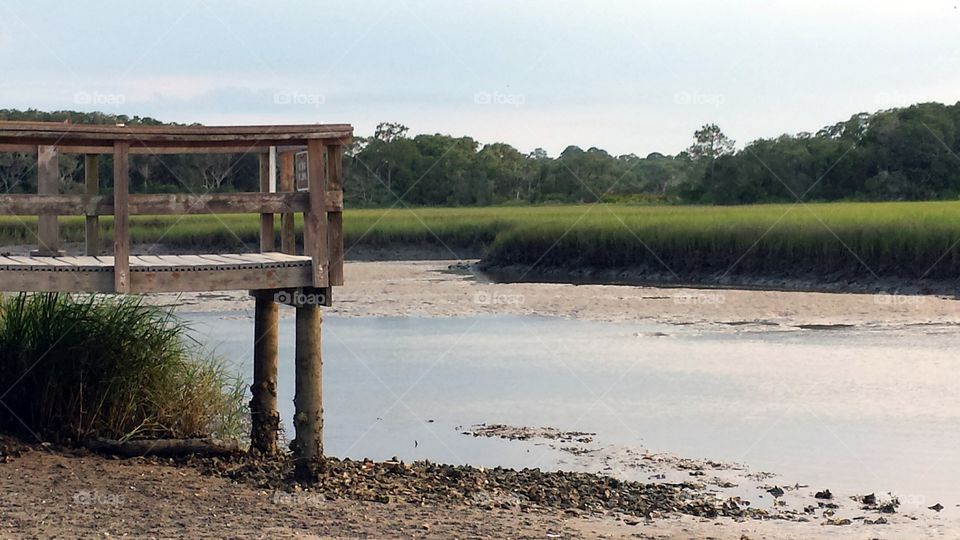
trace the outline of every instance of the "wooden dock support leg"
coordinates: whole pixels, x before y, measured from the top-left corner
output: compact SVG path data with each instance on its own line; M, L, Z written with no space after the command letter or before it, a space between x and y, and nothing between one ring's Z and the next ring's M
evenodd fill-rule
M251 387L252 399L250 403L251 417L251 448L267 455L274 455L278 453L278 434L280 427L280 418L277 407L278 345L278 305L272 297L272 291L254 291L255 301L255 333L253 383Z
M323 466L323 443L322 366L320 330L321 326L321 312L319 306L310 304L296 306L296 314L295 405L294 425L296 434L291 446L294 453L296 478L302 482L311 483L316 481Z

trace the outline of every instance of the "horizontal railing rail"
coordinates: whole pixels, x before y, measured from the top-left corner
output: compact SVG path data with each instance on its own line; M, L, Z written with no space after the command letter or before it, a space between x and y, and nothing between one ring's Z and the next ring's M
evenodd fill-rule
M286 193L225 193L191 194L182 193L168 194L130 194L127 205L130 215L170 215L215 213L225 214L300 213L310 210L310 195L306 192L290 192ZM115 215L113 195L54 195L12 194L0 196L0 215L35 216L50 214L65 216L102 216ZM326 211L334 212L343 211L342 191L327 191L325 199Z

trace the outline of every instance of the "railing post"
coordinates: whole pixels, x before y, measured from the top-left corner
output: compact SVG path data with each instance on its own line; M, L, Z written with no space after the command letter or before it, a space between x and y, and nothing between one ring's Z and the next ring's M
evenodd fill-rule
M85 193L89 196L95 196L99 194L99 155L93 154L86 154L84 168L85 176ZM85 255L92 256L97 256L99 253L99 219L96 214L92 215L88 214L85 219Z
M38 149L37 157L38 177L38 195L56 195L59 190L59 165L58 150L56 146L40 145ZM39 214L38 219L38 238L39 242L38 249L30 254L34 256L58 256L63 254L59 248L59 231L58 216L54 214Z
M327 187L323 140L310 139L308 143L308 169L309 211L304 214L305 247L305 255L311 255L313 260L313 286L317 288L327 287L329 283L328 278L329 257L326 209L326 191Z
M114 145L114 175L113 189L114 193L114 221L115 293L130 293L129 259L130 251L129 212L128 200L129 196L129 143L117 141Z
M330 210L328 214L329 256L329 270L328 274L330 286L340 286L344 285L343 267L344 249L342 230L343 217L342 210ZM342 202L342 163L343 149L342 145L327 145L328 178L326 191L332 194L336 193L338 197Z
M270 213L262 213L260 216L261 223L260 234L260 252L271 252L275 250L274 214ZM271 192L270 178L271 174L269 154L260 154L260 192L267 193Z
M285 151L280 153L278 158L279 164L278 192L294 192L295 162L295 153L290 151ZM281 216L281 252L289 254L296 254L296 249L294 213L283 213Z

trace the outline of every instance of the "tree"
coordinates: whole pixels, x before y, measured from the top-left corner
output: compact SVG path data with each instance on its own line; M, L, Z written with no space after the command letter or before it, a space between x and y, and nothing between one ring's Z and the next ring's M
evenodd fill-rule
M0 153L0 183L3 193L20 192L25 191L33 170L34 169L33 162L36 158L28 154L16 153Z
M716 181L716 166L717 160L724 156L732 155L735 147L735 142L724 134L717 124L707 124L694 133L695 142L687 151L688 156L703 170L703 184L706 191L711 191Z
M387 143L389 143L404 138L409 130L407 126L397 123L382 122L377 125L373 139Z

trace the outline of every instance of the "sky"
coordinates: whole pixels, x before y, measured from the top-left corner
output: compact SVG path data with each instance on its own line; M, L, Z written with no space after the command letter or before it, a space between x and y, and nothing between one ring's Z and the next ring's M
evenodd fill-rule
M859 113L925 101L960 102L960 12L957 0L847 0L683 1L447 0L265 1L168 0L161 2L0 0L0 108L93 111L155 117L159 120L209 124L308 123L351 123L359 135L369 135L380 121L400 122L416 133L468 134L483 143L506 142L526 152L540 146L555 156L569 145L603 148L614 154L676 153L688 146L697 127L715 122L740 145L758 138L818 129Z

